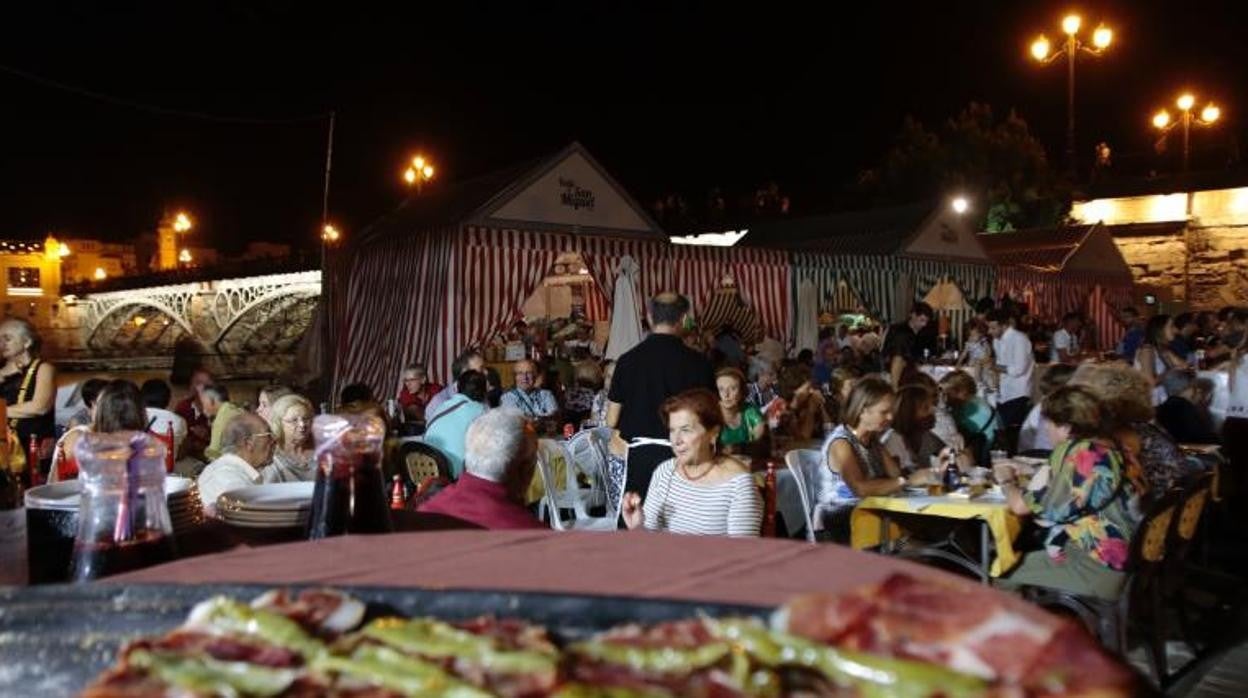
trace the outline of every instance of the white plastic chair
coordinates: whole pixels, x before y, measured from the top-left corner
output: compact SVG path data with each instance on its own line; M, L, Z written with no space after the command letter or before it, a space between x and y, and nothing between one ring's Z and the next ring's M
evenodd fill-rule
M539 516L548 519L555 530L616 531L622 499L623 471L612 478L620 495L613 498L607 496L608 487L605 479L612 477L608 463L610 428L584 430L566 444L550 441L543 441L539 461L546 493L539 507ZM547 459L556 453L561 454L567 467L567 475L562 489L550 486L556 479ZM589 508L597 505L606 505L606 514L600 517L589 515ZM579 487L577 472L586 474L592 486L587 489ZM565 521L562 517L562 511L571 509L575 518Z
M820 451L811 449L797 449L788 451L785 455L785 462L792 475L800 497L805 519L806 537L809 542L816 543L814 520L814 506L813 497L818 475L817 469L824 468L823 455Z

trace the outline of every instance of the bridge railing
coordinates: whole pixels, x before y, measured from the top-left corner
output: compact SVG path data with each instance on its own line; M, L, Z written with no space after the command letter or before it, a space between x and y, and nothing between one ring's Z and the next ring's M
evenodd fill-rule
M309 253L301 253L283 257L272 257L153 272L61 285L61 294L81 296L96 293L228 279L316 270L320 268L320 255Z

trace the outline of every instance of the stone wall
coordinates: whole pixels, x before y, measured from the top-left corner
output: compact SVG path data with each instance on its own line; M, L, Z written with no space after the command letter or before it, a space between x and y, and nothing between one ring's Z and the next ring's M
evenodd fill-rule
M1132 270L1137 284L1159 293L1163 300L1172 300L1195 310L1212 310L1229 305L1248 305L1248 253L1245 249L1248 242L1248 226L1213 226L1203 227L1196 223L1188 227L1187 231L1163 236L1115 236L1115 242ZM1189 244L1191 256L1188 270L1191 298L1185 298L1185 260Z

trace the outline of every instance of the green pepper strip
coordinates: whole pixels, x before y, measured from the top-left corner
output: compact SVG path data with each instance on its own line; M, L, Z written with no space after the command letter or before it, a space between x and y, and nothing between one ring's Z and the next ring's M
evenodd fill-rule
M241 695L265 697L278 695L284 691L295 681L299 672L295 670L259 666L245 662L216 660L210 657L188 657L174 653L142 650L136 650L127 656L127 662L131 666L145 670L166 683L197 694L231 697Z
M666 674L689 672L716 664L731 652L730 644L722 642L710 643L697 648L683 649L663 647L648 647L605 642L589 642L572 645L571 650L580 656L613 664L623 665L640 672Z
M333 671L407 696L418 697L437 695L446 698L489 698L492 694L459 680L434 664L402 653L388 647L364 645L360 647L348 658L329 655L324 655L314 660L313 667L321 671Z
M932 695L941 695L950 698L970 698L986 694L987 686L983 680L932 664L837 649L788 634L768 630L756 621L737 619L708 619L703 620L714 637L736 644L766 666L795 665L818 671L838 685L856 688L867 698L925 698Z
M362 630L361 634L402 651L432 658L455 658L484 668L493 673L517 673L547 676L553 683L558 667L558 654L527 650L500 650L492 638L471 633L432 619L413 619L383 618L372 622Z
M295 621L276 613L251 607L246 604L223 597L217 597L208 601L208 610L204 618L210 626L231 634L254 636L277 646L294 650L307 660L326 652L324 644L308 635Z
M574 683L565 685L553 694L550 698L672 698L673 694L664 690L652 688L641 689L624 687L594 686Z

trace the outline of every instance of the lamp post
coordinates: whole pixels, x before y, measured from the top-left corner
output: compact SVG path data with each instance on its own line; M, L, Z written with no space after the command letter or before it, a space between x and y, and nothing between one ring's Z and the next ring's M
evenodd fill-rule
M409 166L404 171L402 177L404 181L409 187L415 186L418 195L421 193L424 183L434 178L435 170L432 164L421 155L417 155L412 158Z
M1113 38L1113 31L1103 23L1093 31L1090 46L1080 39L1078 34L1082 24L1081 16L1070 14L1062 19L1061 28L1066 37L1060 49L1053 53L1049 39L1042 34L1034 40L1031 46L1031 56L1043 65L1051 64L1062 56L1066 57L1068 77L1066 153L1069 172L1073 179L1076 172L1075 122L1075 69L1077 56L1081 53L1099 57L1109 46Z
M1190 132L1193 124L1204 127L1211 126L1220 119L1221 109L1210 101L1197 116L1192 112L1196 99L1191 93L1184 93L1177 98L1176 105L1179 111L1178 118L1173 120L1167 110L1161 109L1153 116L1152 125L1160 131L1160 136L1156 144L1159 150L1164 149L1166 138L1175 128L1181 126L1183 136L1181 173L1186 174L1189 168L1190 152Z

